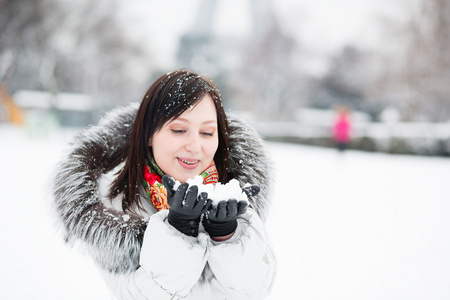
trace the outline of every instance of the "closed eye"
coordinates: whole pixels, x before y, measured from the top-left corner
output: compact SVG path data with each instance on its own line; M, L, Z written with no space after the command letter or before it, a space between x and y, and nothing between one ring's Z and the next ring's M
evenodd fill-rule
M187 131L183 130L177 130L171 129L171 132L175 134L181 134Z

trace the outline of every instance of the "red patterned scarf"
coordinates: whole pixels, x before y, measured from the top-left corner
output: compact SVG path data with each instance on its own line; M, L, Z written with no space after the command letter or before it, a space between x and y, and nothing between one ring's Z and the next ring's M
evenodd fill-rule
M169 205L167 201L167 191L162 183L162 176L164 175L161 169L151 159L150 164L153 168L148 165L145 166L144 173L144 177L143 184L145 188L148 198L149 202L159 211L163 209L169 209ZM203 184L216 184L218 181L218 173L214 161L212 161L208 168L200 174L203 178ZM153 173L152 169L156 170Z

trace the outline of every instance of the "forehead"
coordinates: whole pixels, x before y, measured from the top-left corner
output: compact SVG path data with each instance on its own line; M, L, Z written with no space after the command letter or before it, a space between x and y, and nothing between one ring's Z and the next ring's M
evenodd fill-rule
M202 99L195 103L190 105L177 119L195 118L196 119L203 120L207 119L216 121L217 119L216 107L212 98L208 93Z

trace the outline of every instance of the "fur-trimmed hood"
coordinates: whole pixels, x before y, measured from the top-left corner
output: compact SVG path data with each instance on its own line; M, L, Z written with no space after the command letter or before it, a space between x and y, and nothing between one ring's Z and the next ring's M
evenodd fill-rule
M90 128L79 134L72 142L69 149L57 166L53 184L54 205L59 223L64 231L65 239L70 245L80 241L82 245L101 267L107 270L121 273L135 270L139 265L139 258L143 235L147 225L147 221L144 217L127 212L117 211L104 205L100 198L98 180L105 170L111 169L110 163L115 152L123 150L125 146L139 105L138 103L115 109L106 115L97 125ZM245 183L256 184L261 187L260 193L251 199L251 206L264 222L270 205L270 190L273 178L270 160L263 141L254 129L246 125L235 116L227 115L229 124L230 160L230 170L243 186Z

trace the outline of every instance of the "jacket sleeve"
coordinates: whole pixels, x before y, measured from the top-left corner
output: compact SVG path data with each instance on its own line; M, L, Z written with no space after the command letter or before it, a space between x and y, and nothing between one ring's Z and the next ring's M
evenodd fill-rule
M252 209L248 209L247 213L238 218L238 228L233 237L227 241L221 242L211 241L210 252L208 263L215 277L225 289L235 293L234 299L262 299L269 294L275 278L276 270L276 261L271 244L264 226L256 212Z
M164 300L173 299L173 296L171 295L161 287L148 276L143 268L139 268L133 272L125 273L117 273L111 272L99 267L98 269L112 295L118 300L138 300L159 299Z
M182 299L187 296L193 287L199 280L205 267L208 255L207 246L209 237L204 233L200 233L197 238L186 236L167 223L168 210L163 210L151 216L145 232L140 258L140 266L136 271L125 274L107 272L99 269L108 287L118 300L139 299Z
M204 233L199 233L198 237L192 237L184 235L167 222L168 210L162 210L151 217L146 231L144 237L144 242L141 251L140 264L148 276L160 286L171 294L183 297L187 295L192 288L199 280L205 267L208 256L207 248L208 240L208 236Z
M145 234L141 255L141 268L129 274L114 274L101 272L109 288L118 300L139 299L184 299L188 300L211 299L263 299L269 294L275 277L276 261L262 223L256 213L250 209L239 221L238 229L233 237L229 241L218 243L211 241L204 233L200 233L198 239L184 236L166 222L167 211L162 211L152 216Z

